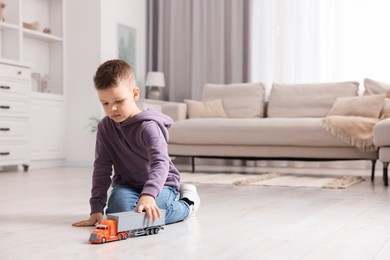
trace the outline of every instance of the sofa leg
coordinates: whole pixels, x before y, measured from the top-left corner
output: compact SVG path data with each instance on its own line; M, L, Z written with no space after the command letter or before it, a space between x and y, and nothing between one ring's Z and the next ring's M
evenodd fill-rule
M374 181L375 173L376 160L377 162L376 158L375 160L371 160L372 164L371 173L371 181L373 182Z
M195 171L195 157L191 157L192 172L193 174Z
M383 175L384 185L387 186L388 186L388 168L389 162L383 162Z

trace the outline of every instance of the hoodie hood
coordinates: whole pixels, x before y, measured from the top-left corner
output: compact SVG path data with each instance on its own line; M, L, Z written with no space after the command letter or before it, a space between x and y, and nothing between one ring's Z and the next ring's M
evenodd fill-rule
M157 123L161 130L167 142L169 137L168 128L170 128L171 127L173 123L173 119L166 115L154 110L146 109L141 112L133 117L130 118L121 123L115 123L118 128L122 128L131 127L131 125L145 121L153 121Z

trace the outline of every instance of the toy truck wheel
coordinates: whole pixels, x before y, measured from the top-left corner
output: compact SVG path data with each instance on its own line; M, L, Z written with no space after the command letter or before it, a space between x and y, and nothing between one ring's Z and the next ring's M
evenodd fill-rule
M145 235L150 235L151 234L150 229L147 229L145 233L147 234Z
M118 238L119 241L122 240L122 234L120 234L119 233Z
M107 240L103 237L101 240L101 244L104 244L106 241Z
M159 232L159 228L155 228L154 231L155 234L158 234Z
M128 237L128 233L127 232L124 236L125 241Z

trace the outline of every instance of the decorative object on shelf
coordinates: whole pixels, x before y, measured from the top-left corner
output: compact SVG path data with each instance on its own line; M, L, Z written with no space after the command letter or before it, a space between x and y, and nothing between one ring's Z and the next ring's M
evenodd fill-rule
M161 94L161 87L165 87L165 82L164 73L162 72L148 72L147 76L146 83L145 85L149 87L148 92L148 97L149 99L160 100L162 95Z
M40 73L34 72L32 74L31 72L32 82L32 91L38 92L40 89L40 83L41 85L40 78Z
M40 90L42 92L48 93L51 93L51 79L49 75L45 75L45 77L44 75L41 81Z
M43 31L43 33L50 34L51 34L51 29L49 28L44 28Z
M7 5L3 2L0 2L0 21L3 21L4 23L5 19L4 10L6 6Z
M27 23L29 22L23 22L23 28L37 31L39 30L40 24L39 22Z

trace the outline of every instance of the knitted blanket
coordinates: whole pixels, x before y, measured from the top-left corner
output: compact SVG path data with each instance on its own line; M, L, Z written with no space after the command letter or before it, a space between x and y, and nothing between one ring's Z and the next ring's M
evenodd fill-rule
M373 143L373 135L372 137L373 128L380 119L376 118L363 117L357 116L351 116L331 115L325 117L322 121L321 128L325 130L334 136L351 145L356 147L360 150L366 152L372 152L376 150L376 148Z

